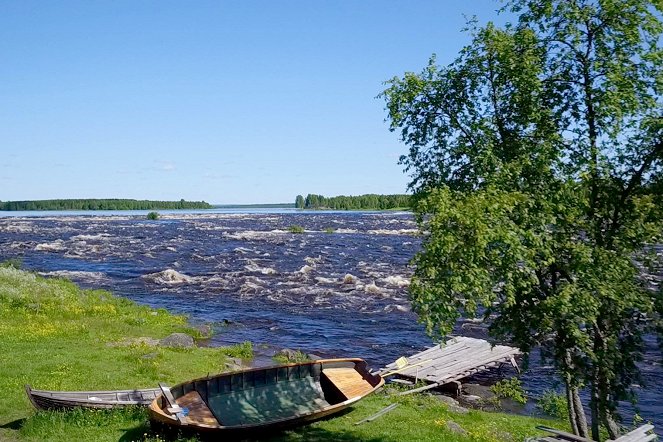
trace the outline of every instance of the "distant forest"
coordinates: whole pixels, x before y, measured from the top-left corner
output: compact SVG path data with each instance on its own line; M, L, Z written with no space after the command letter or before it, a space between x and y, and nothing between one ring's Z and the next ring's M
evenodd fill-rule
M324 209L347 210L384 210L402 208L409 208L411 205L411 196L402 194L396 195L388 195L368 194L356 196L344 196L326 197L321 195L309 194L305 198L301 195L296 196L295 207L301 209Z
M125 199L57 199L54 200L14 201L0 202L0 210L7 211L57 210L144 210L167 209L212 209L211 205L203 201L194 201L194 202L182 200L178 201L157 201Z

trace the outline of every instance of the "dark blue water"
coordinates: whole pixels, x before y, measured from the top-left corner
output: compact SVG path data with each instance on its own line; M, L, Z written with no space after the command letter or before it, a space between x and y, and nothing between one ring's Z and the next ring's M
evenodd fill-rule
M60 215L0 217L0 259L21 258L25 268L56 276L65 276L87 287L101 287L144 304L188 314L193 322L211 322L216 324L212 346L251 341L255 347L290 348L331 357L351 356L364 358L374 367L383 366L401 356L412 354L432 344L408 307L407 288L411 271L407 263L421 247L412 216L406 213L326 212L301 212L295 211L242 213L223 211L200 213L172 213L155 222L146 220L144 214L86 215ZM642 365L646 386L640 389L640 415L663 429L663 374L655 340L650 339L648 355ZM522 378L525 386L535 397L554 385L557 379L552 369L534 358L532 365ZM469 322L460 322L457 333L482 337L483 327ZM289 233L290 226L303 226L304 234ZM634 410L625 404L624 412L629 422Z

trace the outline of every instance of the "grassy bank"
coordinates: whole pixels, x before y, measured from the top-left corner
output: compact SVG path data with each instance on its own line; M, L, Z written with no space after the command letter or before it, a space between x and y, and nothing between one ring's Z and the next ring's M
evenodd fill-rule
M176 349L128 343L139 337L161 338L173 332L197 333L187 327L185 318L138 305L100 290L82 290L69 281L48 279L10 268L0 268L0 436L0 440L60 441L64 440L103 441L156 440L157 435L150 433L146 412L141 409L118 411L34 412L24 392L24 383L42 389L113 389L157 386L157 381L172 383L224 370L228 356L241 356L251 351L247 347ZM363 440L382 441L419 440L478 441L519 440L534 433L534 426L544 421L519 416L475 411L465 414L451 413L445 405L428 396L396 398L385 392L380 392L357 405L352 411L340 417L274 436L271 440L297 441L312 440ZM395 401L403 402L398 408L376 421L357 426L353 424ZM454 421L469 433L461 437L447 429L448 421Z

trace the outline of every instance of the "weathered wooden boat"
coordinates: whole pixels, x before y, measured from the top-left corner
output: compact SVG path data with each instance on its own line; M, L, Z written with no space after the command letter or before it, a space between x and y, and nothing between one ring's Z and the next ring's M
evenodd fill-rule
M383 377L369 372L365 360L353 358L349 359L331 359L245 370L211 376L182 383L171 388L162 386L162 392L149 406L151 423L171 429L188 430L200 433L224 433L247 432L299 425L337 413L348 407L384 385Z
M26 392L32 404L38 409L48 410L53 409L67 410L79 407L88 408L117 408L129 406L148 406L161 392L161 388L126 390L104 391L59 391L37 390L32 389L29 385L25 385Z

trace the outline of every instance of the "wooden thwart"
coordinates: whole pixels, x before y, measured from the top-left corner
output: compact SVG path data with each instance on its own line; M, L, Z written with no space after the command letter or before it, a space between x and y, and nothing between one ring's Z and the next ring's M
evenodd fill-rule
M369 393L373 388L362 376L362 375L353 368L331 368L327 369L323 369L322 372L343 394L346 399L350 399L363 396Z

